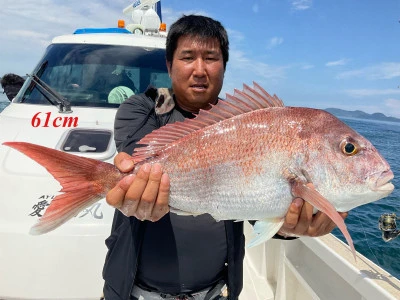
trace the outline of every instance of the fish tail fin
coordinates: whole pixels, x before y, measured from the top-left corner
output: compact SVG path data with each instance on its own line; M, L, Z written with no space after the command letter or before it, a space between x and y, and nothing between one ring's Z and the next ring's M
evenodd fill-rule
M57 228L63 224L83 210L102 198L102 195L94 195L90 192L91 186L89 183L87 191L83 188L78 188L76 192L70 192L56 196L50 203L49 207L48 207L43 215L38 221L37 223L32 226L29 232L32 235L41 235L51 231Z
M39 220L31 229L30 233L34 235L38 235L46 233L55 229L104 196L108 190L112 188L121 179L120 174L112 164L107 163L93 159L82 157L45 147L29 143L21 142L6 142L2 144L15 149L29 157L44 167L61 185L63 194L58 195L51 201L44 214ZM112 178L111 182L105 178Z
M353 254L355 260L356 262L356 251L351 237L347 229L347 227L343 219L336 210L332 204L313 188L312 184L305 184L301 182L297 182L292 186L292 191L293 195L297 196L302 198L311 204L316 208L327 215L337 226L340 230L344 236Z

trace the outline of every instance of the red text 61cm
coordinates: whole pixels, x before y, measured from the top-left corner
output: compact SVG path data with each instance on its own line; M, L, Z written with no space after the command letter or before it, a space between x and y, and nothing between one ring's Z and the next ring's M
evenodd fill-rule
M51 112L41 113L43 112L37 112L32 118L31 123L32 127L77 127L78 125L78 117L60 116L58 116L54 118L52 118Z

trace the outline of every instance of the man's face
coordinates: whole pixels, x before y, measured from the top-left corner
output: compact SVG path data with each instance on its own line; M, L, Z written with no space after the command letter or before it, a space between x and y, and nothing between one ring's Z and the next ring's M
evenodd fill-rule
M214 39L208 39L204 40L195 37L183 36L178 39L177 47L174 53L172 62L167 62L168 69L172 82L172 87L179 106L185 110L197 113L199 109L208 107L210 103L215 103L222 87L224 75L224 69L223 58L218 40Z

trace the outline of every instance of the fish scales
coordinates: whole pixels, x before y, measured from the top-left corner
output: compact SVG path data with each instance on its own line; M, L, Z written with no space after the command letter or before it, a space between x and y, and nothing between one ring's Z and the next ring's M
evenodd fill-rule
M228 119L193 133L161 152L159 157L156 161L162 164L165 171L171 177L171 186L170 205L181 210L197 213L211 212L216 219L258 219L268 217L284 216L292 200L289 183L283 176L282 170L292 165L296 153L304 153L310 151L304 148L310 143L311 134L303 134L306 129L313 132L312 124L304 125L310 116L317 120L316 115L320 115L319 111L303 108L271 108L255 111Z
M258 220L254 227L256 237L250 245L257 244L272 237L281 227L286 213L294 197L300 197L329 216L341 230L355 255L353 243L343 220L337 211L347 211L353 208L385 197L393 191L393 174L389 165L370 142L332 115L322 110L300 107L285 107L278 97L270 95L254 82L254 88L245 85L242 92L235 90L234 96L229 95L209 110L201 110L196 118L166 125L144 137L139 143L147 146L136 149L132 159L137 163L135 171L144 163L161 163L165 172L170 176L171 190L169 202L171 211L191 215L208 213L218 220ZM55 197L40 220L31 229L31 234L43 234L56 228L85 208L101 198L127 174L119 172L114 166L107 163L73 155L41 146L22 142L8 142L2 143L27 155L45 167L62 185L62 194ZM121 207L122 212L130 211L125 207Z

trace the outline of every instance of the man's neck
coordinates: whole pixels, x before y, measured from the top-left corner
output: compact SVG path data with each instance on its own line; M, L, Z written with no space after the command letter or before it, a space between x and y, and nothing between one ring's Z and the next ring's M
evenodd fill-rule
M211 105L209 104L207 104L202 107L190 107L181 103L174 95L175 104L182 110L186 111L186 112L194 114L198 114L200 110L200 109L207 110L211 108ZM218 99L217 99L211 103L211 104L215 105L218 101Z

